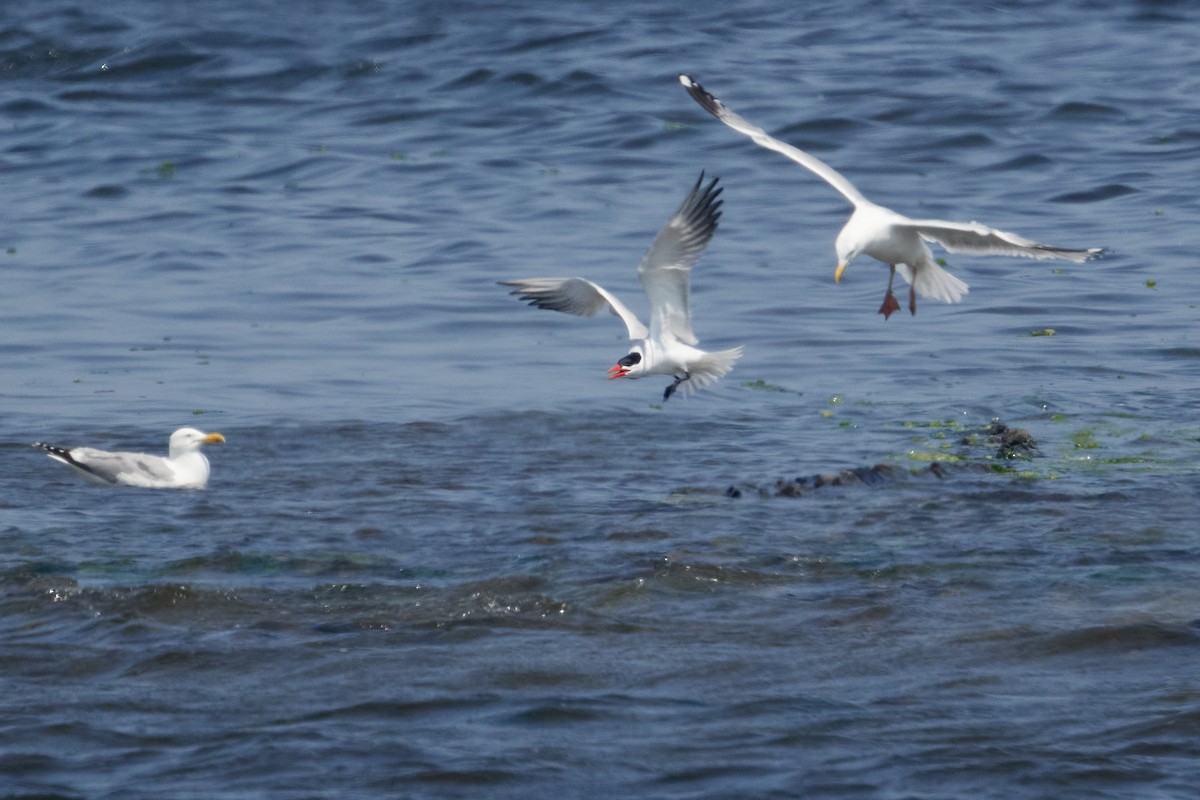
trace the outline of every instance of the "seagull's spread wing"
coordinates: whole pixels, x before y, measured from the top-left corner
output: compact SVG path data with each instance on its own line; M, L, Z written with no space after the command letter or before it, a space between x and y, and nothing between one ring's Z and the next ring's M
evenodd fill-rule
M770 136L762 129L751 124L730 110L719 100L687 75L679 75L680 82L699 105L729 127L749 137L759 145L782 154L809 170L827 182L855 206L868 201L850 181L819 159L795 147Z
M651 308L651 333L655 338L672 337L691 345L699 343L691 328L689 301L689 272L714 234L719 220L722 188L717 187L717 177L702 187L704 176L703 171L698 180L670 220L660 231L638 266L638 275L649 299Z
M1015 234L994 229L976 222L963 223L937 220L910 220L906 224L927 241L935 242L950 252L984 255L1003 255L1039 259L1060 259L1082 262L1102 254L1102 248L1092 248L1084 250L1061 248L1042 244Z
M109 485L122 484L140 486L155 486L171 484L175 479L175 471L167 460L157 456L128 452L110 452L87 447L74 448L69 450L42 443L35 444L52 458L70 466L84 477L94 482Z
M606 307L624 322L631 340L644 339L650 336L646 326L622 303L611 293L594 283L582 278L538 278L501 281L499 285L515 287L511 293L535 307L586 317L593 316Z

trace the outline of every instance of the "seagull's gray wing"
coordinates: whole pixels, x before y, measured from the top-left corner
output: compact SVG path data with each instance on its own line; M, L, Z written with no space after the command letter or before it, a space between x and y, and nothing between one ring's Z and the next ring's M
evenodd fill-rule
M925 240L937 243L950 252L984 255L1003 255L1039 259L1061 259L1082 263L1103 253L1102 248L1078 249L1060 248L1039 243L1016 234L998 230L976 222L963 223L938 220L909 220L905 226L914 230Z
M71 467L83 477L94 482L108 485L129 484L148 485L172 482L175 477L175 471L166 459L157 456L128 452L110 452L88 447L66 449L38 442L34 446L43 450L52 458Z
M679 75L680 81L693 99L707 111L729 127L749 137L760 146L778 152L817 175L838 191L852 204L856 206L868 201L850 181L824 162L808 153L768 135L763 129L753 125L727 108L722 102L687 75Z

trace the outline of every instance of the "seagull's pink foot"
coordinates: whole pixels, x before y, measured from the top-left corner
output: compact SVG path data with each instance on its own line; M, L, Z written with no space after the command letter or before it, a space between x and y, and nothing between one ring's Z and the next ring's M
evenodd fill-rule
M891 314L900 309L900 305L890 289L887 293L878 313L884 315L885 320L889 318Z

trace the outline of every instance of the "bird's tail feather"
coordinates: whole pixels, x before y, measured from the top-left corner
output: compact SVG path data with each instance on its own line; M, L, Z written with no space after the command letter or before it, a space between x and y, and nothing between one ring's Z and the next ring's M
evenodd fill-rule
M920 296L949 303L960 302L963 296L968 293L969 289L967 284L931 260L916 271L915 279L912 270L907 264L897 264L897 270L915 289Z
M738 347L721 351L705 353L703 358L691 365L689 371L690 378L679 385L679 389L688 395L695 391L712 385L732 370L734 364L743 353L743 347Z

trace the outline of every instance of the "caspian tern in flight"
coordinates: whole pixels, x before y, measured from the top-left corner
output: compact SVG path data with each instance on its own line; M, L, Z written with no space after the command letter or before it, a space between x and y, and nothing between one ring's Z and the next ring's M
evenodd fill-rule
M209 461L200 451L201 445L225 442L225 437L219 433L206 433L189 427L176 430L170 437L168 458L132 452L110 452L87 447L63 448L37 441L33 446L45 451L49 457L70 466L77 474L94 483L111 486L119 485L152 488L204 488L210 473Z
M606 307L624 322L634 346L609 371L609 379L626 378L634 379L657 374L674 376L675 381L664 390L664 402L680 387L686 394L712 384L728 373L742 353L741 347L715 352L702 351L692 330L689 302L689 276L692 267L712 237L721 214L717 177L703 187L704 173L657 236L636 269L651 306L649 330L618 298L597 284L582 278L538 278L503 281L499 285L515 287L511 293L535 307L590 317Z
M814 156L772 137L730 110L689 76L679 75L680 81L692 98L716 118L761 146L780 153L819 176L844 196L855 208L850 218L837 237L835 247L838 262L834 277L839 283L848 263L858 255L864 253L888 265L890 270L887 293L879 312L887 318L900 307L892 292L892 284L897 271L910 283L909 308L915 316L917 294L950 303L959 302L969 286L936 263L926 242L935 242L951 253L1014 256L1037 259L1059 259L1082 262L1102 254L1102 248L1079 250L1049 246L974 222L963 223L938 220L913 220L870 201L845 177Z

